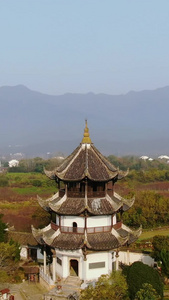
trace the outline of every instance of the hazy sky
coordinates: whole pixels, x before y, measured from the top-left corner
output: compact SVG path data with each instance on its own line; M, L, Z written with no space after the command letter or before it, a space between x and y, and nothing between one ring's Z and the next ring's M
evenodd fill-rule
M169 85L169 0L0 0L0 86L23 84L31 89L51 94L61 94L69 92L82 93L92 92L97 93L119 94L134 90L153 89Z

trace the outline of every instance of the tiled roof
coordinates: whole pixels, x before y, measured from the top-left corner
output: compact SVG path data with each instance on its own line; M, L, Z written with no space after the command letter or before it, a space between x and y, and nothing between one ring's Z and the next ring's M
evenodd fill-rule
M84 211L85 207L85 199L83 198L67 198L59 208L58 206L57 213L63 215L78 215ZM52 205L51 208L54 208Z
M107 195L105 197L101 198L87 198L89 199L75 197L75 198L66 197L66 195L65 194L63 198L59 198L57 194L46 200L42 200L39 196L38 199L39 203L45 210L49 211L49 209L61 215L79 215L85 211L86 209L90 214L97 215L110 215L116 212L121 208L125 211L131 207L134 202L134 199L125 199L117 194L118 193L113 193L115 194L111 197Z
M45 242L48 245L52 247L57 248L61 250L74 250L83 248L85 244L87 248L91 250L109 250L117 248L127 243L129 244L137 239L141 232L140 230L136 231L132 231L129 227L124 226L124 229L122 223L118 229L113 228L110 232L97 232L81 234L82 233L73 232L69 233L61 232L59 228L55 231L49 226L43 229L39 229L37 230L33 228L33 233L38 242L42 244Z
M120 179L126 175L126 173L120 171L116 168L96 149L93 144L80 144L71 155L67 157L63 163L59 167L52 171L45 171L46 175L52 179L57 177L62 180L69 181L77 181L81 180L86 177L93 181L108 181L116 177Z
M38 274L39 272L39 267L37 266L24 266L23 264L23 267L25 274Z
M105 198L97 199L93 199L89 198L88 201L88 209L91 214L98 215L107 215L111 214L110 215L114 213L114 211L112 203L111 203Z
M13 231L8 231L7 233L8 237L8 241L12 240L11 239L15 241L16 242L17 242L21 245L29 245L34 246L38 244L36 239L33 237L32 233L21 232Z
M101 232L103 233L88 234L87 238L88 242L87 245L89 249L96 250L109 250L117 248L121 246L121 245L117 238L110 232Z
M53 241L50 246L60 249L69 250L79 249L83 247L84 243L85 236L81 234L74 234L62 233L57 237Z

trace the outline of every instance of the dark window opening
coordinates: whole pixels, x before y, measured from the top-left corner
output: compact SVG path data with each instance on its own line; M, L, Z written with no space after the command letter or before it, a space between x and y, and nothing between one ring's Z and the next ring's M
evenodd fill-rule
M77 232L77 223L75 222L73 222L73 232Z
M62 266L62 261L58 256L57 259L57 263Z

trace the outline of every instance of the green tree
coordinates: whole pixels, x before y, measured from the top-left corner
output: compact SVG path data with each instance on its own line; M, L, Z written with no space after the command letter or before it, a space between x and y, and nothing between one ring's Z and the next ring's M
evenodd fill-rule
M126 274L127 278L127 282L129 291L129 295L131 299L131 300L135 299L136 294L142 287L144 283L147 283L152 285L152 286L156 291L158 295L162 298L163 296L163 284L160 276L158 272L152 268L147 265L142 263L143 262L135 262L130 266L123 270L124 274Z
M154 236L152 244L153 246L153 251L152 255L154 259L158 262L162 262L162 273L168 277L169 277L169 237L167 236Z
M9 243L3 243L5 242L0 243L0 269L3 270L9 270L10 272L10 268L13 268L13 266L18 259L18 253L19 245L14 242L10 241Z
M160 298L156 291L152 286L151 284L145 283L144 283L141 289L137 292L134 300L156 300L160 299Z
M5 241L5 233L6 235L5 229L8 227L6 225L2 220L3 215L1 213L0 216L0 243Z
M124 299L128 300L128 289L127 284L125 278L121 273L122 272L112 272L112 274L110 275L102 275L98 280L96 283L95 287L91 286L89 286L85 289L81 291L81 293L80 300L106 300L113 299L120 300Z

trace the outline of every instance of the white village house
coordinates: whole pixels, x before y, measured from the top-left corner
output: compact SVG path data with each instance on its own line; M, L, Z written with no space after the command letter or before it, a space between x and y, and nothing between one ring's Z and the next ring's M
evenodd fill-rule
M17 167L19 165L19 161L15 159L13 159L8 162L10 168L13 167Z
M32 225L32 232L34 237L43 249L44 261L43 271L40 275L46 275L47 271L46 258L49 250L52 254L53 258L50 270L52 270L52 282L55 283L58 275L64 279L72 276L76 277L85 282L92 280L96 280L100 275L110 273L113 269L117 270L119 262L119 251L122 246L126 246L137 240L141 232L141 228L135 231L124 225L122 221L122 217L123 212L129 209L134 203L134 199L125 199L115 192L114 187L116 181L124 178L128 172L123 172L113 166L95 147L90 139L88 127L86 122L83 139L79 146L75 149L71 155L67 157L59 167L52 171L44 171L50 179L55 180L58 186L58 192L48 199L44 200L38 197L39 203L43 208L51 214L51 221L49 225L42 229L35 229ZM121 217L117 222L117 212ZM126 264L131 259L128 254ZM121 255L120 261L126 258Z

